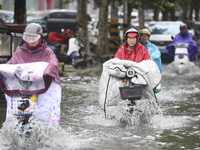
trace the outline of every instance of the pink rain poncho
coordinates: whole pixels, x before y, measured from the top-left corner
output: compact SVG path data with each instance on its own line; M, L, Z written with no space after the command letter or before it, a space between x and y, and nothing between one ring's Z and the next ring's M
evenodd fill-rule
M59 84L61 84L61 83L58 70L58 61L56 56L52 50L51 49L51 48L46 45L40 45L37 47L33 48L29 47L26 43L26 45L22 46L16 50L12 57L7 63L8 64L18 64L34 62L45 62L49 63L49 64L45 70L43 75L46 87L45 90L46 91L50 85L54 77ZM44 90L42 91L40 91L40 93L44 92ZM8 92L7 94L9 94Z
M13 108L13 106L18 106L19 104L16 99L21 95L25 94L30 95L35 95L37 98L36 102L37 108L34 113L36 118L45 122L51 122L54 124L58 124L60 120L60 114L61 92L61 83L58 70L58 61L56 56L52 50L47 45L41 44L41 38L38 47L32 48L27 44L18 48L15 52L10 60L6 64L2 64L0 69L4 70L2 72L2 76L0 76L0 88L7 94L5 94L7 102L7 106L6 119L12 116L14 111L17 111L17 107ZM9 76L3 74L10 72L2 65L9 65L10 64L14 64L12 65L18 64L22 66L27 65L29 66L28 70L36 68L37 72L42 72L41 77L41 82L35 82L37 84L34 84L34 79L32 79L33 83L29 88L25 89L15 88L20 86L18 85L14 85L14 82L9 82L9 87L5 80L9 79ZM33 66L32 68L30 65L32 63L38 63L38 67ZM39 64L43 64L45 63L48 64L44 67ZM30 87L35 85L36 88L32 88ZM41 89L41 83L44 83ZM10 81L14 79L10 78Z

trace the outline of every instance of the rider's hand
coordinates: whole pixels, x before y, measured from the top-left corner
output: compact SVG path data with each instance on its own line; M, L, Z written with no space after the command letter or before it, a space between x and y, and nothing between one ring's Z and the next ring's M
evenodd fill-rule
M154 93L158 93L162 90L161 86L161 82L155 89L154 87Z

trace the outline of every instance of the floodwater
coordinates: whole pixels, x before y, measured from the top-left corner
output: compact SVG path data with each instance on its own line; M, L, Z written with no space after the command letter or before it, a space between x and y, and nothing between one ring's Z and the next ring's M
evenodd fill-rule
M194 68L190 67L190 72L184 75L180 75L173 72L167 64L163 64L162 83L162 91L157 95L159 106L162 112L162 115L157 115L153 117L148 125L140 126L136 126L110 119L106 119L103 110L100 109L98 101L98 84L102 69L101 65L82 70L80 69L75 72L69 72L65 77L61 77L63 90L61 107L62 111L60 127L43 132L41 127L34 138L24 139L18 136L7 127L1 127L0 132L0 149L5 150L27 150L93 150L158 150L196 150L200 149L200 69ZM5 115L5 109L1 103L0 118L1 125L4 121Z

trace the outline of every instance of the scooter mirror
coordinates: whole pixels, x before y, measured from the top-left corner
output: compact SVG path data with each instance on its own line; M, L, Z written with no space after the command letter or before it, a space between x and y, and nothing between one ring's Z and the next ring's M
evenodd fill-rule
M112 40L112 43L116 46L120 47L119 42L116 40Z

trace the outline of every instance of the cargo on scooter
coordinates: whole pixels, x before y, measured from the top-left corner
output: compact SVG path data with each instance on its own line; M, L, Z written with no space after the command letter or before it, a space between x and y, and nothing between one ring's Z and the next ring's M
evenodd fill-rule
M126 60L122 60L115 58L105 62L103 65L103 69L99 83L99 101L100 107L104 110L106 118L116 118L122 120L128 116L135 116L136 113L156 114L158 109L158 105L157 98L155 94L155 90L159 85L161 81L161 75L158 67L154 61L150 60L143 61L139 63L134 62ZM141 110L143 109L142 105L146 105L146 107L150 107L150 109Z

